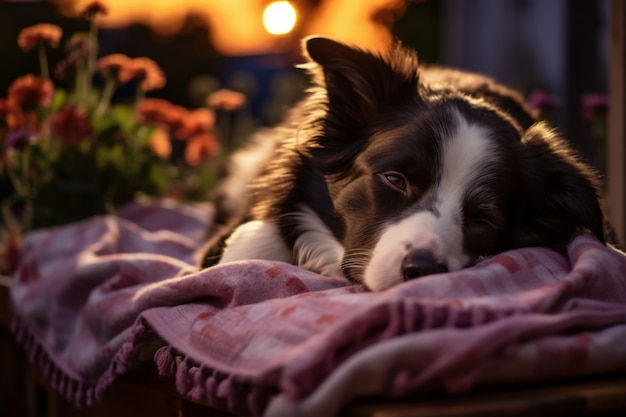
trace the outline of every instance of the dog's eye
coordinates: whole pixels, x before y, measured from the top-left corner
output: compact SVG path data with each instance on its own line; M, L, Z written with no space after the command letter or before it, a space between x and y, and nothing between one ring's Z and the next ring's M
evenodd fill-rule
M390 184L394 187L400 190L405 191L407 190L407 182L404 176L403 175L396 172L391 172L389 173L384 173L383 175L386 180Z
M464 230L464 239L466 248L475 256L488 254L492 251L497 237L497 225L489 219L478 218L476 219L472 219L466 222Z
M477 228L480 228L486 230L495 230L496 226L490 220L486 219L475 219L470 222L470 226Z

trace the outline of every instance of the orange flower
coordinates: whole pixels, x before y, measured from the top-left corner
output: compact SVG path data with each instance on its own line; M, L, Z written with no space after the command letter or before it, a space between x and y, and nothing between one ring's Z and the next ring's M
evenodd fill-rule
M176 130L175 134L180 139L185 139L198 134L208 132L212 130L215 124L215 115L213 111L208 109L196 109L198 110L188 111L181 120L181 125Z
M139 109L138 109L140 117L146 122L164 125L175 130L182 123L182 119L186 111L183 107L174 104L164 99L152 98L146 98L140 102Z
M145 57L140 57L132 60L130 71L128 73L124 73L124 78L120 78L120 81L125 82L137 79L141 82L141 87L143 91L149 91L162 88L166 83L166 76L156 62L149 58Z
M6 121L7 127L11 130L16 130L25 128L27 125L27 117L21 112L13 108L9 108L8 112L6 116ZM36 124L31 123L31 126L35 126Z
M211 94L207 98L207 104L211 107L217 109L222 109L228 111L233 111L238 109L242 107L246 102L246 98L244 94L232 90L226 89L220 89Z
M127 80L131 77L131 73L133 70L132 63L133 59L124 54L114 53L100 58L97 65L100 72L104 75L111 74L116 76L120 80Z
M33 111L40 106L48 106L52 101L54 93L54 87L51 81L31 74L17 78L9 87L7 99L9 106L14 106L25 112Z
M7 118L9 114L9 106L6 99L0 98L0 127L8 125Z
M18 266L22 253L23 240L21 234L17 233L12 233L5 242L5 243L0 249L0 273L7 274L12 274Z
M171 154L172 150L172 147L168 133L162 128L157 128L153 133L150 138L150 147L155 154L160 157L164 159L168 158Z
M15 130L22 129L26 127L26 116L12 105L7 99L0 99L0 127L6 127L10 130Z
M67 144L71 144L78 143L82 141L90 139L94 133L90 120L88 112L82 107L65 106L51 117L51 129L52 133L58 136L62 143Z
M185 160L189 165L196 166L218 154L219 146L215 136L212 132L195 135L187 141L185 152Z
M60 39L62 35L62 31L60 27L52 24L42 23L43 24L38 24L22 29L18 36L18 45L25 53L35 46L46 43L50 44L54 48L58 47Z
M93 1L85 6L85 8L80 12L80 17L87 20L91 20L99 14L106 15L108 12L108 7L102 3L98 1Z

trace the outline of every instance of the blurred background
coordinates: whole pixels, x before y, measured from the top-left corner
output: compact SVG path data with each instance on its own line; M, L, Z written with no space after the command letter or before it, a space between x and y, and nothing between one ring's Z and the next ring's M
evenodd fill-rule
M295 0L276 2L268 0L106 0L107 15L99 18L100 55L123 53L132 57L147 56L155 60L168 77L166 87L148 94L190 108L203 107L209 93L225 88L245 93L247 104L239 111L237 127L244 133L257 126L278 124L287 107L299 98L308 80L293 66L301 61L300 42L305 35L321 34L381 52L394 37L417 50L422 61L439 63L483 73L521 90L533 104L541 109L591 162L603 169L604 131L606 105L607 53L609 0L601 0ZM11 1L0 2L0 97L6 96L7 87L18 76L38 70L37 53L23 54L15 40L21 28L42 22L57 24L64 29L63 42L77 31L86 30L89 23L75 17L89 0ZM64 55L63 47L49 51L51 66Z

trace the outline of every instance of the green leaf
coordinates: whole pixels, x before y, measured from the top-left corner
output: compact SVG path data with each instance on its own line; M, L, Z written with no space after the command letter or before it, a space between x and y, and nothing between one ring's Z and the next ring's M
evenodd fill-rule
M53 98L50 108L50 111L53 113L57 112L67 101L68 96L67 92L63 89L56 89Z

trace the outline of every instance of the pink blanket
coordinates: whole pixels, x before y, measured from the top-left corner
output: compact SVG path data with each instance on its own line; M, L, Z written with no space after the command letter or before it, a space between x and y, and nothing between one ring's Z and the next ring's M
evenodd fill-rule
M543 248L517 250L486 259L470 269L414 280L377 294L339 278L323 277L284 263L261 261L239 262L197 271L193 265L211 214L209 205L181 206L163 201L126 206L117 217L100 217L26 236L24 256L10 287L15 315L14 333L57 390L79 405L92 405L118 376L143 363L150 362L164 375L175 375L180 394L236 413L275 416L335 415L355 397L374 395L396 397L428 390L465 391L482 384L514 383L626 371L626 256L584 234L570 244L568 258Z

